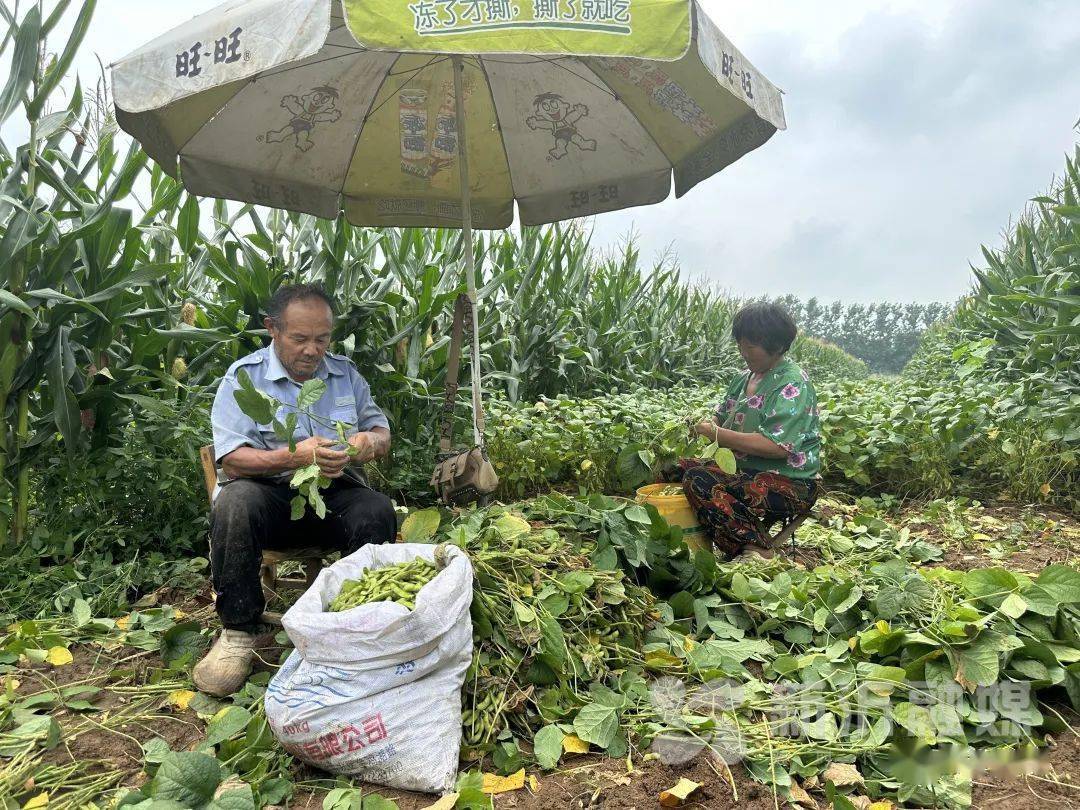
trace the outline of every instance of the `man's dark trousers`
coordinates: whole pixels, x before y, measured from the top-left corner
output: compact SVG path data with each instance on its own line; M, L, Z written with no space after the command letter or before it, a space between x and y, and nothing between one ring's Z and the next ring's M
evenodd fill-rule
M385 495L343 477L334 480L322 494L328 509L325 519L319 519L309 506L301 520L292 521L290 502L298 493L285 480L261 478L236 479L223 485L215 500L211 514L210 535L212 578L216 596L216 610L225 628L257 633L265 602L259 575L263 550L293 547L314 547L351 553L368 543L385 543L394 541L398 524L392 503Z

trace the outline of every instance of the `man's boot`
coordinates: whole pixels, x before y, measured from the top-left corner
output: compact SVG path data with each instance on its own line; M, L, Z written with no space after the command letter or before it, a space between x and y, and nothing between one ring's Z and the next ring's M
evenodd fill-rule
M202 692L217 697L225 697L238 691L245 683L253 667L255 635L239 630L224 629L211 649L195 667L193 671L193 679L196 686Z

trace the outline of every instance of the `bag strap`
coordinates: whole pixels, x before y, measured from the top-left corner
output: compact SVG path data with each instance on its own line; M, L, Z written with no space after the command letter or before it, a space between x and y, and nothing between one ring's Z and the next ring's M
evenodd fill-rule
M473 302L466 294L460 294L455 301L454 316L447 362L444 400L440 422L440 434L439 449L441 453L447 453L451 451L453 443L453 421L459 382L460 361L464 339L470 339L470 363L479 364L479 359L475 342L471 340L472 334L472 316ZM480 437L480 448L484 449L483 439L485 424L485 418L479 392L475 392L472 401L474 426Z

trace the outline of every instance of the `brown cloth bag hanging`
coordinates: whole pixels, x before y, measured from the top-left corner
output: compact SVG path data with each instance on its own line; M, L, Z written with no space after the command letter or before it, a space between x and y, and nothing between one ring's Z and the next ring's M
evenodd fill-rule
M455 311L446 374L445 395L440 422L440 434L439 451L430 483L442 502L448 505L460 506L479 501L494 492L498 485L499 479L487 456L483 441L485 418L478 397L473 397L473 416L480 443L467 450L453 450L453 417L459 383L458 378L463 338L471 336L473 303L467 295L462 294L455 301ZM470 361L475 364L479 362L479 357L473 355Z

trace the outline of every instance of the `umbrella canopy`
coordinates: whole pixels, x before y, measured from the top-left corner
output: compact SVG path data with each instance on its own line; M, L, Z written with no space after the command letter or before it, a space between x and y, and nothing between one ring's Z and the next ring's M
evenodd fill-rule
M475 228L509 227L516 200L523 224L537 224L658 202L670 195L672 174L678 196L760 145L785 124L780 92L740 54L695 3L679 0L245 0L225 4L156 39L113 65L114 97L119 126L139 140L150 155L194 194L242 201L334 218L342 211L354 225L457 226L464 220L463 191L472 192L468 210ZM468 190L462 187L457 138L467 124ZM455 65L460 65L461 99L455 92Z

